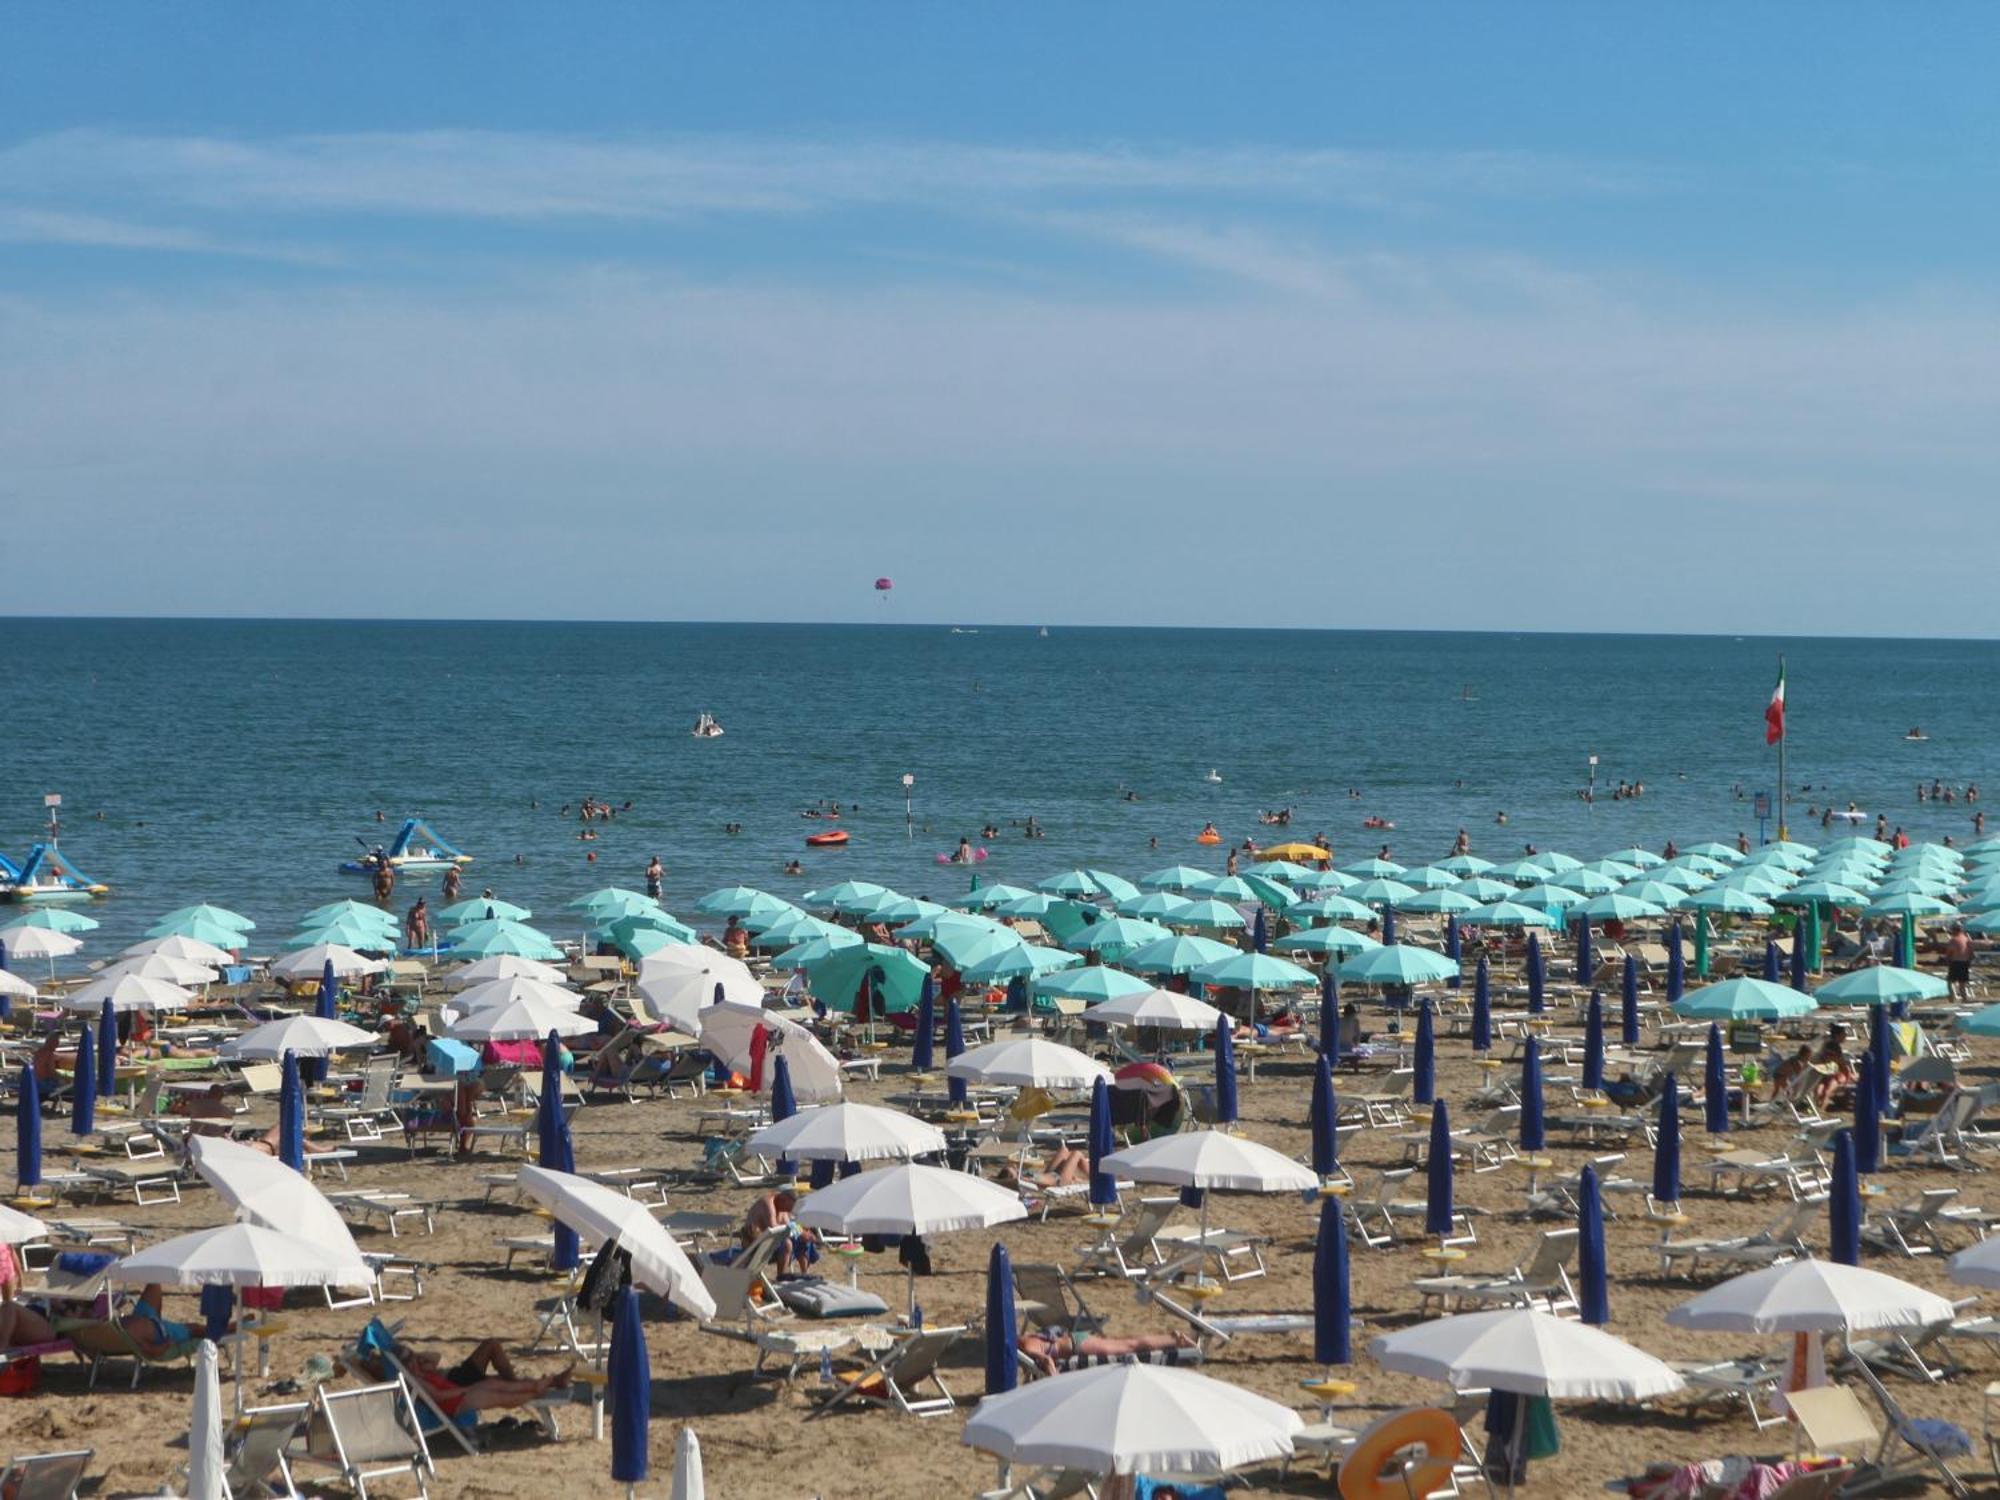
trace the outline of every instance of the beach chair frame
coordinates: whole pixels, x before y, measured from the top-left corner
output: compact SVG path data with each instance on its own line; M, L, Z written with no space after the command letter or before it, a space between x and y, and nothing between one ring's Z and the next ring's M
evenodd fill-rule
M938 1368L944 1356L967 1330L963 1325L919 1329L867 1364L860 1372L841 1377L839 1387L808 1414L807 1421L817 1420L851 1403L890 1408L918 1417L945 1415L957 1409L957 1400L942 1379ZM927 1397L916 1394L926 1384L935 1388L937 1395ZM868 1388L879 1379L880 1393Z

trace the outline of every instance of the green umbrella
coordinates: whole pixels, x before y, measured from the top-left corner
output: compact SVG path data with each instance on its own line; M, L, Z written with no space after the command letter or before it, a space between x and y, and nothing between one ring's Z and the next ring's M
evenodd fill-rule
M1582 866L1578 872L1567 872L1566 878L1570 878L1583 871L1601 875L1613 881L1614 885L1627 883L1640 877L1644 872L1642 867L1611 859L1602 859Z
M1397 904L1397 911L1423 913L1460 914L1477 908L1480 903L1454 889L1429 889L1420 891ZM1348 903L1359 908L1362 916L1372 915L1368 908L1360 907L1358 903Z
M1300 894L1279 881L1262 873L1252 873L1240 878L1257 900L1274 912L1283 913L1298 905L1302 899ZM1214 894L1209 891L1200 894Z
M1011 949L995 953L963 971L963 978L976 983L1002 983L1018 976L1032 978L1047 972L1076 965L1081 962L1081 955L1074 952L1024 943Z
M164 915L146 935L155 937L186 934L173 924L188 920L210 921L246 932L256 929L257 924L249 918L229 909L204 903L179 908ZM344 906L350 903L335 903Z
M1267 953L1241 952L1195 971L1195 977L1205 984L1257 991L1313 987L1319 983L1314 971Z
M519 921L525 921L533 915L530 909L493 898L480 897L463 900L440 910L436 915L439 921L447 926L464 924L473 921L491 918Z
M1169 867L1149 873L1140 878L1139 885L1148 889L1186 891L1203 885L1212 877L1205 872L1182 865Z
M1583 862L1565 853L1557 851L1539 851L1533 856L1534 860L1557 876L1561 876L1569 871L1582 867Z
M1770 916L1776 908L1745 889L1719 884L1690 896L1685 904L1692 909L1719 914L1755 917Z
M1288 878L1287 883L1301 890L1308 891L1341 890L1356 882L1354 877L1330 869L1307 870Z
M898 936L927 940L948 958L950 946L996 935L1019 940L1012 930L995 920L980 914L961 913L948 910L901 925L897 930Z
M933 939L932 950L960 973L997 953L1020 945L1025 941L1013 930L998 926L985 932L971 932L952 929Z
M1820 852L1813 846L1794 841L1782 840L1763 846L1765 851L1812 859Z
M1258 899L1256 890L1244 878L1236 876L1208 877L1188 890L1187 895L1209 897L1228 901L1247 902Z
M718 889L708 893L695 903L695 910L705 915L735 916L746 920L763 915L780 913L794 908L791 902L759 889L738 885Z
M786 906L776 910L761 912L740 918L744 927L754 933L764 933L773 928L807 915L802 909L792 906Z
M1814 998L1822 1003L1853 1005L1878 1005L1942 998L1950 993L1950 985L1943 979L1914 970L1888 965L1876 965L1845 973L1814 990Z
M1216 930L1236 930L1247 926L1238 909L1225 902L1205 899L1189 902L1184 910L1173 918L1173 925Z
M1731 866L1730 862L1692 852L1685 852L1668 864L1667 868L1679 868L1688 870L1708 879L1727 873Z
M1774 870L1766 870L1743 867L1709 887L1741 891L1761 899L1768 899L1790 888L1794 882L1787 874Z
M1556 928L1560 923L1545 911L1514 902L1503 901L1488 905L1476 907L1460 916L1461 924L1485 927L1521 927Z
M1577 909L1577 913L1592 923L1613 921L1628 922L1663 917L1667 909L1656 903L1617 890L1592 898Z
M1195 903L1183 896L1167 891L1155 891L1119 904L1118 910L1122 915L1170 924L1176 912L1191 908Z
M1672 1008L1685 1019L1723 1021L1780 1019L1807 1014L1816 1008L1814 999L1788 986L1749 977L1738 977L1689 991Z
M1686 891L1700 889L1709 883L1710 877L1697 872L1685 866L1671 864L1655 868L1648 872L1646 878L1651 881L1672 885Z
M1074 999L1093 1004L1151 990L1153 986L1146 980L1117 968L1100 965L1087 965L1048 971L1033 979L1030 986L1034 993L1045 997Z
M1170 935L1155 940L1124 955L1121 965L1132 971L1145 974L1185 974L1230 957L1240 951L1232 946L1211 939L1187 935Z
M1368 949L1342 962L1336 972L1343 983L1408 987L1447 980L1460 974L1459 965L1444 955L1414 945L1398 943Z
M615 942L630 933L644 930L666 933L677 943L692 944L699 942L699 936L692 927L662 911L635 913L598 924L593 933L595 940Z
M1272 949L1288 952L1302 952L1321 956L1332 955L1345 956L1382 945L1378 941L1352 929L1338 926L1326 926L1293 933L1270 942Z
M5 924L10 928L38 928L68 934L92 931L100 926L99 922L80 913L60 908L39 908L31 911ZM230 946L241 946L240 932L237 942Z
M560 958L560 950L545 934L522 923L498 919L473 923L454 929L450 935L453 959L472 959L508 955L544 961Z
M1811 868L1813 861L1810 857L1786 852L1776 846L1766 846L1739 865L1738 869L1769 867L1797 873Z
M853 894L834 904L838 913L866 920L882 920L882 913L896 909L904 900L900 893L886 888L874 892ZM1033 896L1033 892L1018 892L1018 888L995 887L996 890L1006 889Z
M843 948L810 967L807 975L813 995L834 1011L851 1012L865 976L873 982L873 1004L878 1013L891 1014L913 1010L918 1004L928 968L917 956L897 947L874 944L854 944Z
M1303 883L1312 884L1322 872L1287 860L1277 860L1261 863L1257 872L1273 881L1295 885Z
M633 891L608 886L568 903L568 909L584 911L592 923L601 923L640 912L660 909L660 903L652 898Z
M1489 879L1508 882L1516 887L1526 884L1546 882L1554 873L1548 866L1530 858L1520 858L1496 865L1486 873Z

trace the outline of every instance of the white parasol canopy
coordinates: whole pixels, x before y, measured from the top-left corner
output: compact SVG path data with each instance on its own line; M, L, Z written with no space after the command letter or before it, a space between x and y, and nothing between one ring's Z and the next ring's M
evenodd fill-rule
M1100 1078L1110 1081L1111 1073L1088 1056L1072 1048L1032 1036L1006 1037L963 1052L947 1064L947 1076L989 1085L1062 1089L1088 1089Z
M839 1061L805 1027L755 1006L726 1002L703 1010L699 1035L702 1046L720 1059L731 1070L748 1076L753 1068L752 1052L754 1035L759 1026L770 1030L765 1064L760 1081L760 1092L769 1094L774 1079L776 1057L785 1056L795 1096L801 1104L831 1102L843 1096L843 1079Z
M1314 1190L1319 1180L1309 1168L1275 1150L1241 1136L1213 1129L1175 1133L1116 1151L1103 1158L1103 1169L1138 1181L1204 1189L1266 1193Z
M124 1284L158 1284L185 1287L216 1285L241 1286L372 1286L375 1273L352 1249L310 1241L254 1224L238 1222L181 1235L145 1248L111 1264L109 1279Z
M516 955L502 954L480 959L450 972L443 981L448 990L463 990L489 981L516 977L535 979L559 987L567 983L567 977L563 970L553 965Z
M238 1214L240 1219L333 1250L360 1262L363 1258L350 1229L331 1202L308 1179L276 1157L223 1137L191 1136L190 1154L197 1171Z
M16 1244L46 1238L53 1232L48 1224L36 1218L0 1203L0 1244Z
M1055 1375L982 1400L963 1428L962 1442L1008 1462L1099 1474L1212 1473L1292 1455L1294 1438L1305 1426L1298 1413L1279 1403L1194 1371L1141 1364L1115 1364Z
M744 962L716 950L693 944L668 944L645 956L640 962L637 989L660 1019L692 1035L701 1031L701 1012L717 1003L717 986L723 1002L761 1006L766 992Z
M1734 1277L1669 1310L1665 1321L1676 1327L1698 1330L1770 1333L1841 1333L1928 1325L1951 1320L1956 1313L1949 1300L1885 1273L1825 1260L1800 1259Z
M184 1007L195 998L191 991L161 979L145 978L134 973L95 980L62 997L58 1003L65 1010L99 1013L105 1000L109 998L115 1012Z
M575 1175L527 1165L519 1170L517 1184L593 1247L614 1240L631 1256L633 1278L700 1319L712 1319L718 1309L692 1264L664 1226L642 1204L624 1194Z
M31 999L38 993L35 986L10 970L0 969L0 995L10 998Z
M513 976L483 982L461 989L451 1003L456 1010L467 1012L493 1008L520 1000L533 1000L550 1007L574 1011L581 1005L583 997L571 989L532 977Z
M1166 1030L1192 1032L1212 1032L1222 1014L1217 1008L1190 996L1160 989L1148 989L1110 1000L1089 1008L1086 1014L1088 1020L1113 1027L1156 1027Z
M946 1151L944 1132L895 1109L845 1102L803 1110L754 1132L748 1139L747 1150L763 1157L805 1161L857 1162L884 1159L904 1159Z
M130 958L156 955L219 968L237 962L229 952L213 944L181 934L142 939L121 951Z
M800 1223L850 1236L869 1234L934 1234L989 1227L1026 1218L1027 1209L1017 1194L971 1174L932 1166L907 1164L861 1172L817 1190L799 1203L794 1215Z
M72 935L45 928L18 926L0 928L0 942L5 944L9 957L31 957L51 960L72 955L83 947L81 940Z
M1457 1391L1491 1389L1558 1399L1646 1400L1681 1389L1684 1379L1667 1364L1599 1328L1532 1309L1518 1308L1445 1317L1378 1337L1369 1344L1370 1353L1384 1369L1442 1382Z
M288 1051L303 1057L320 1057L337 1050L376 1046L380 1040L375 1034L336 1019L328 1019L315 1015L299 1015L266 1022L225 1042L218 1050L223 1057L278 1060Z
M293 951L271 962L269 971L272 976L284 980L311 980L321 978L327 963L331 961L336 979L380 973L387 967L385 963L365 956L351 948L340 944L320 943Z
M1981 1240L1954 1255L1949 1262L1948 1272L1952 1279L1971 1285L1987 1288L2000 1288L2000 1238Z
M191 960L156 953L124 957L97 971L95 977L101 980L130 974L160 980L185 987L204 985L217 981L221 975L211 966Z
M559 1036L574 1036L592 1033L597 1029L596 1022L581 1016L574 1010L531 999L521 999L473 1011L452 1024L445 1035L460 1041L485 1041L545 1039L552 1030Z

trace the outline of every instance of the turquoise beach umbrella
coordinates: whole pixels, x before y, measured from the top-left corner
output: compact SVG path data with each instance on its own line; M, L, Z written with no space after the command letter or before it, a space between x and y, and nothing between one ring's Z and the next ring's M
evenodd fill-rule
M1294 885L1313 882L1321 872L1287 860L1278 860L1260 863L1258 873L1273 881Z
M928 969L921 959L903 949L877 944L853 944L842 948L813 964L806 972L812 993L832 1010L851 1013L865 977L874 984L873 1005L883 1014L897 1014L917 1008Z
M1241 878L1256 900L1274 912L1283 913L1298 905L1303 899L1299 892L1292 889L1277 879L1263 873L1253 872ZM1201 894L1220 895L1214 892L1202 892Z
M1286 952L1300 952L1323 956L1330 955L1344 956L1381 946L1378 941L1352 929L1338 926L1327 926L1292 933L1272 941L1270 945L1273 949Z
M250 941L248 931L200 916L189 916L158 924L148 930L147 936L152 938L180 936L228 950L241 949Z
M392 922L388 927L342 919L296 933L282 945L287 950L296 950L324 943L348 947L361 952L391 952L400 945L400 935Z
M1124 955L1121 965L1129 970L1144 974L1185 974L1230 957L1241 951L1228 944L1205 938L1187 935L1168 935L1148 943Z
M905 896L879 907L872 915L875 921L893 925L906 923L949 911L949 907L921 898Z
M1396 909L1403 912L1446 914L1460 914L1477 908L1481 903L1454 889L1426 889L1418 892L1399 903ZM1369 912L1364 906L1361 910L1365 916Z
M1521 905L1553 911L1559 911L1581 904L1586 898L1582 892L1559 884L1543 884L1525 888L1509 899Z
M1647 879L1654 882L1672 885L1685 891L1692 891L1701 888L1709 883L1710 877L1682 865L1668 864L1647 872Z
M1585 898L1608 893L1623 882L1595 869L1579 865L1576 869L1563 872L1559 878L1560 887L1578 892Z
M592 934L597 941L608 942L630 956L643 956L661 945L656 943L644 946L643 952L636 952L635 935L642 933L658 933L668 942L690 945L698 943L699 936L695 929L665 913L635 913L598 926Z
M1406 870L1396 878L1403 883L1419 890L1443 889L1455 885L1461 877L1456 872L1434 865Z
M865 946L860 934L844 928L836 928L830 932L807 940L777 955L771 962L771 968L782 971L807 970L840 952Z
M1581 867L1583 862L1563 852L1550 850L1537 852L1532 858L1559 877L1569 871Z
M1592 862L1580 867L1579 872L1566 872L1569 877L1586 871L1613 880L1614 885L1627 883L1640 877L1645 872L1641 867L1608 858Z
M1085 872L1099 886L1101 894L1116 902L1132 899L1139 894L1139 887L1120 875L1098 869L1089 869Z
M1666 864L1664 857L1648 849L1633 846L1613 852L1605 857L1643 870Z
M1119 903L1118 909L1121 914L1135 918L1171 924L1176 913L1193 907L1195 903L1183 896L1167 891L1156 891Z
M436 915L439 921L448 926L463 925L476 920L497 919L525 921L533 915L530 909L493 898L471 898L441 909Z
M95 930L102 924L80 913L60 908L38 908L8 922L7 928L37 928L65 934L74 934ZM230 946L240 946L240 935L237 943Z
M1404 873L1405 867L1388 860L1377 857L1371 857L1340 866L1342 872L1363 880L1398 876Z
M508 955L545 961L561 957L560 949L543 933L522 923L502 919L477 922L455 929L451 933L453 958L458 959Z
M962 971L965 979L979 983L1005 982L1020 975L1032 979L1044 973L1080 964L1082 955L1069 951L1024 943L1011 949L995 953Z
M1368 949L1342 962L1336 972L1341 982L1367 985L1408 986L1440 982L1458 976L1460 969L1456 962L1434 951L1407 944L1393 944Z
M1438 863L1437 868L1446 870L1461 878L1484 874L1494 869L1493 862L1468 853L1462 853L1450 857Z
M1516 887L1504 881L1487 876L1479 876L1466 879L1451 889L1473 899L1477 905L1507 899L1514 894Z
M800 908L793 906L784 906L775 910L759 912L739 919L745 928L754 933L763 933L774 927L807 914Z
M1913 892L1902 892L1883 899L1872 900L1863 913L1870 917L1907 916L1920 918L1951 915L1954 910L1951 904L1935 897Z
M1102 952L1113 949L1129 949L1148 944L1171 935L1168 928L1157 923L1128 917L1110 917L1082 929L1067 946L1078 951Z
M1244 928L1247 924L1236 908L1223 901L1208 899L1188 902L1185 909L1172 918L1174 926L1202 928L1216 930L1232 930Z
M1716 914L1755 917L1770 916L1776 908L1745 889L1719 884L1689 896L1686 904L1689 908Z
M980 887L969 892L954 904L966 910L987 911L1003 903L1039 894L1022 887L1004 883L998 883Z
M1622 887L1617 893L1668 910L1677 909L1685 904L1688 893L1677 886L1664 881L1647 878L1643 878Z
M1914 893L1942 900L1947 899L1957 887L1956 882L1949 879L1920 874L1916 875L1900 875L1884 881L1870 893L1874 901L1879 902L1887 898L1908 893Z
M1731 846L1711 841L1697 844L1683 852L1687 856L1699 857L1719 862L1725 865L1733 865L1741 863L1746 857L1742 852Z
M1247 880L1238 876L1207 877L1186 892L1192 897L1208 897L1227 901L1248 902L1257 899L1257 893Z
M1984 1007L1961 1019L1956 1028L1959 1032L1985 1036L2000 1036L2000 1003Z
M1555 873L1546 865L1533 858L1524 857L1496 865L1486 873L1489 878L1508 882L1515 886L1545 882Z
M1163 868L1140 877L1139 885L1148 889L1184 891L1196 889L1212 878L1207 872L1180 865Z
M851 931L804 912L794 912L768 924L756 937L756 946L769 949L783 949L818 938Z
M1660 905L1619 891L1615 891L1592 898L1575 912L1593 923L1612 921L1627 922L1665 917L1666 909Z
M1154 986L1146 980L1117 968L1101 965L1062 968L1042 973L1030 982L1033 993L1049 998L1073 999L1095 1004L1151 990Z
M163 915L147 935L156 937L160 936L187 935L173 924L193 920L212 922L246 932L256 929L257 924L248 917L229 909L206 903L201 903L180 908ZM352 903L334 903L339 906Z
M1692 852L1684 852L1674 860L1669 862L1667 868L1682 868L1708 879L1727 873L1731 867L1730 862Z
M1555 928L1561 924L1544 910L1509 901L1504 901L1477 907L1461 915L1461 924L1485 927L1520 927Z
M1865 906L1868 899L1866 895L1852 887L1820 880L1810 880L1770 898L1775 906L1799 906L1818 905L1842 908L1859 908Z
M1736 890L1766 900L1792 887L1797 881L1786 872L1745 867L1712 884L1708 889Z
M1395 906L1419 893L1415 889L1396 880L1385 877L1376 877L1362 882L1345 893L1353 899L1374 906Z
M695 903L694 910L705 915L734 916L746 920L768 914L775 914L794 909L793 903L760 889L739 885L712 890Z
M1088 899L1103 893L1101 885L1088 871L1079 868L1058 873L1037 882L1037 890L1046 895L1071 896Z
M1308 919L1314 922L1369 921L1376 916L1374 909L1342 893L1327 893L1294 910L1291 915L1293 920Z
M1715 1021L1784 1019L1810 1013L1817 1007L1813 998L1787 986L1749 977L1739 977L1689 991L1672 1008L1685 1019Z
M1267 953L1241 952L1195 971L1195 977L1205 984L1257 991L1312 987L1318 984L1318 976L1311 970Z
M1818 987L1813 993L1818 1002L1848 1005L1880 1005L1941 998L1951 993L1949 985L1944 979L1914 970L1888 965L1875 965L1844 974Z
M1061 904L1060 899L1038 891L1029 891L994 903L988 908L994 916L1018 919L1038 919L1046 916L1056 905Z

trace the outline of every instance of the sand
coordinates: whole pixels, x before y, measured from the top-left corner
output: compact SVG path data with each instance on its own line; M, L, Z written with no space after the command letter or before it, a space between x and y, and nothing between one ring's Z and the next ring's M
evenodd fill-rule
M794 1386L751 1377L752 1348L664 1316L663 1304L646 1299L653 1374L652 1479L645 1492L665 1494L679 1427L692 1423L706 1453L709 1494L724 1500L915 1500L976 1493L994 1480L994 1464L959 1444L960 1417L921 1419L862 1409L806 1424L819 1373L809 1364ZM452 1361L475 1339L491 1335L523 1347L535 1331L534 1303L550 1289L544 1273L501 1270L497 1239L545 1227L524 1208L503 1201L483 1207L477 1176L519 1161L493 1153L463 1162L397 1151L380 1153L352 1173L355 1184L405 1190L447 1203L433 1236L406 1233L395 1246L435 1264L423 1299L388 1309L409 1320L406 1334ZM185 1431L190 1375L152 1370L135 1393L108 1385L87 1393L80 1366L54 1361L39 1397L0 1401L0 1454L92 1445L106 1494L153 1493L178 1455L168 1445ZM1787 1450L1786 1430L1754 1431L1746 1416L1712 1407L1690 1416L1670 1404L1658 1410L1563 1406L1561 1456L1533 1466L1528 1494L1598 1493L1605 1481L1656 1461ZM593 1442L580 1405L556 1444L526 1432L502 1436L485 1457L440 1451L434 1492L449 1497L612 1493L608 1443ZM1696 1284L1663 1280L1651 1249L1659 1230L1632 1217L1632 1199L1612 1202L1627 1218L1608 1225L1613 1331L1664 1358L1717 1357L1778 1348L1778 1340L1675 1331L1663 1318ZM1363 1353L1366 1337L1416 1320L1411 1280L1429 1269L1413 1245L1372 1251L1356 1244L1352 1260L1359 1392L1346 1407L1354 1426L1398 1405L1437 1402L1445 1393L1435 1385L1383 1373ZM1214 1221L1274 1236L1268 1277L1231 1286L1217 1311L1309 1310L1312 1212L1295 1197L1216 1197ZM575 1118L576 1157L585 1166L646 1163L687 1168L700 1157L693 1100L590 1104ZM1484 1210L1467 1269L1508 1267L1547 1225L1518 1216L1526 1173L1515 1167L1458 1177L1458 1202ZM1313 1405L1297 1383L1313 1373L1307 1337L1246 1338L1211 1354L1208 1372L1301 1408ZM1307 1065L1268 1062L1243 1090L1243 1129L1288 1153L1306 1152ZM980 1315L990 1233L964 1233L935 1240L936 1275L919 1285L927 1322L969 1322ZM1720 1198L1707 1192L1707 1143L1696 1112L1684 1139L1685 1206L1702 1232L1752 1232L1772 1219L1785 1200ZM273 1345L273 1379L297 1375L305 1359L351 1341L366 1311L331 1311L294 1293L287 1334ZM1068 1209L1000 1231L1017 1260L1071 1263L1093 1234ZM1936 1386L1891 1382L1906 1410L1981 1430L1982 1371ZM179 1206L84 1208L125 1218L157 1237L224 1219L215 1194L196 1183ZM2000 1208L1990 1176L1898 1164L1884 1175L1894 1202L1941 1183ZM1177 1326L1115 1282L1099 1281L1085 1293L1115 1332L1162 1331ZM1367 1130L1349 1140L1343 1155L1365 1188L1375 1167L1399 1165L1404 1147L1391 1130ZM1333 1492L1323 1467L1301 1462L1285 1480L1271 1467L1250 1472L1248 1494L1324 1495ZM1912 1261L1871 1254L1868 1263L1952 1296L1965 1296L1936 1256ZM1478 1083L1464 1040L1441 1043L1441 1094L1462 1100ZM676 1206L739 1214L754 1195L744 1188L678 1190ZM968 1340L945 1375L969 1405L981 1388L981 1347ZM903 1281L891 1255L867 1262L862 1280L899 1308ZM1792 1133L1774 1125L1730 1137L1730 1143L1783 1147ZM1621 1170L1649 1181L1652 1154L1640 1145ZM853 1096L872 1100L897 1089L893 1066L879 1085L859 1084ZM558 1369L564 1360L549 1352L516 1356L528 1371ZM1557 1171L1573 1170L1590 1153L1556 1143ZM390 1244L387 1232L364 1228L356 1236L369 1249ZM1985 1043L1974 1076L1992 1074L1999 1059ZM12 1153L12 1120L0 1124L0 1149ZM179 1297L169 1307L191 1318L192 1298ZM66 1127L52 1124L46 1139L60 1148ZM1824 1222L1811 1238L1824 1251Z

